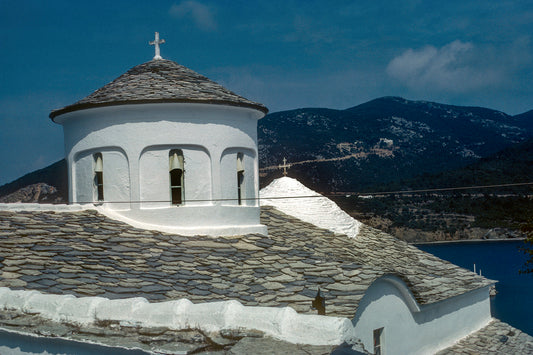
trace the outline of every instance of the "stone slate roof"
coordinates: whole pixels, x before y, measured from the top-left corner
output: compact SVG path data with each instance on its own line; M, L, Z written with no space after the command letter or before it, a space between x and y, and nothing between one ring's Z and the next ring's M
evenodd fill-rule
M433 303L489 285L494 282L422 251L379 230L363 226L358 237L353 239L324 230L282 213L272 207L261 207L261 221L269 227L269 237L256 234L217 238L202 236L187 237L138 229L106 217L94 211L70 212L15 212L0 211L0 285L14 289L33 289L48 293L71 294L78 296L100 296L111 298L144 297L152 301L188 298L194 303L221 300L235 299L248 306L290 306L301 313L317 313L310 307L319 287L326 300L326 314L353 318L359 302L372 282L383 275L396 275L406 282L419 304Z
M52 111L50 115L51 119L68 112L97 107L114 105L174 102L201 103L248 107L267 113L268 109L263 105L249 100L236 94L203 76L185 67L170 60L158 59L134 67L110 83L99 89L80 101L66 107Z
M533 337L512 326L497 319L493 319L487 326L471 334L467 337L461 340L452 346L439 352L438 355L451 355L462 354L466 355L477 354L485 354L489 353L494 354L533 354Z

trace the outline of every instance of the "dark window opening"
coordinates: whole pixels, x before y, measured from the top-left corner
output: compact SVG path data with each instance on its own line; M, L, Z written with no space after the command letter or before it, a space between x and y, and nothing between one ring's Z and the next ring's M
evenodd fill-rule
M243 153L238 153L237 156L237 189L238 203L240 206L243 202L244 194L243 188L244 178L244 168L243 157Z
M183 203L184 199L184 161L183 154L181 150L171 150L169 156L169 166L170 184L171 204L175 205L179 205Z
M383 332L384 328L378 328L380 329L376 329L373 331L374 345L374 354L377 355L383 355L383 347L382 342Z
M242 203L242 185L244 178L244 172L242 171L238 171L237 174L238 195L238 204L241 205Z
M94 155L95 164L94 171L94 182L96 193L97 201L104 201L104 194L103 171L103 161L102 154L98 153Z
M182 204L183 200L182 199L182 179L183 173L181 169L175 169L171 171L170 170L171 188L171 192L172 204Z
M103 201L104 199L103 179L103 172L96 172L95 175L96 180L97 196L97 200L99 201Z

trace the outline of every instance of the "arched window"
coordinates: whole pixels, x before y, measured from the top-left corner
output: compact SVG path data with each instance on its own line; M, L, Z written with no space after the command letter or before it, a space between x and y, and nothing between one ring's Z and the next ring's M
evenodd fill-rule
M244 171L243 153L238 153L237 156L237 186L238 204L241 205L244 197L244 191L243 187L244 177Z
M184 199L184 163L183 152L180 150L171 150L169 154L169 172L170 186L171 204L175 205L179 205L183 203Z
M103 159L101 153L97 153L93 155L94 161L94 180L95 194L98 201L104 201L104 195L103 172Z

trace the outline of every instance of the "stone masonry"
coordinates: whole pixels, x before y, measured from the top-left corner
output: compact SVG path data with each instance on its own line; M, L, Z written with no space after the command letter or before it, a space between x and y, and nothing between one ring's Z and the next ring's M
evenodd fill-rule
M261 222L269 227L269 236L249 235L216 238L203 236L188 237L138 229L106 217L93 210L77 212L16 212L0 211L0 286L59 294L72 294L76 296L103 296L111 299L135 297L144 297L153 302L185 298L195 303L234 299L248 306L289 306L302 313L316 313L311 304L319 287L326 300L326 314L352 318L365 291L381 275L395 275L405 281L420 305L436 302L488 285L494 282L435 257L376 229L364 225L355 239L319 228L287 215L271 207L262 207ZM183 352L233 354L244 353L264 347L280 354L327 354L333 347L303 347L277 341L252 332L240 334L206 334L195 330L177 331L127 328L116 324L101 324L89 329L78 329L70 325L51 324L34 316L14 314L4 311L0 313L0 327L30 331L45 335L65 336L75 339L91 339L104 343L113 343L114 339L147 349L159 349L164 353L172 352L171 346ZM491 352L533 354L531 337L495 319L490 325L441 353L473 354Z
M423 304L435 302L491 284L491 281L423 252L380 231L365 226L358 237L353 239L324 230L286 215L272 208L266 207L262 210L262 222L269 226L269 236L253 235L214 238L202 236L187 237L138 229L103 216L94 211L72 212L0 212L0 285L14 289L31 289L49 293L115 298L144 297L152 301L187 298L195 302L235 299L248 306L292 306L297 312L312 313L311 304L319 287L326 300L326 314L353 318L359 301L370 284L382 275L396 275L407 283L419 303Z

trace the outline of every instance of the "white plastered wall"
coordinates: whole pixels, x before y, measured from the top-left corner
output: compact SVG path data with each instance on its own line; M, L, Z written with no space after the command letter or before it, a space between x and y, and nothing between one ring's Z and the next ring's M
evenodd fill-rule
M449 346L457 341L487 325L491 319L490 310L489 287L484 287L437 303L419 306L402 280L393 276L386 276L374 282L368 289L360 303L353 321L356 336L361 339L366 350L372 353L374 349L373 340L373 331L380 328L384 328L382 338L383 353L388 355L397 354L432 354Z
M211 162L207 150L203 147L198 146L182 145L165 146L160 145L148 147L142 152L140 159L140 171L141 209L160 208L168 208L171 200L169 182L169 152L172 150L181 150L184 158L184 169L185 205L190 206L207 206L212 205L211 174Z
M94 154L99 152L102 156L103 166L104 194L104 199L112 202L107 204L107 207L114 210L128 210L130 207L129 203L130 199L130 187L128 161L124 152L119 147L102 147L95 150L88 150L77 153L74 158L72 183L75 187L76 193L74 203L85 203L98 202L97 200L94 177L94 169L95 165Z
M106 202L104 208L115 211L111 215L138 227L159 229L188 235L201 234L221 235L251 233L266 233L266 228L259 223L259 206L256 199L242 206L225 205L217 200L234 193L234 186L223 182L226 172L222 172L223 153L236 147L246 153L246 169L250 171L253 182L246 181L247 197L258 197L257 162L257 121L265 114L254 109L220 105L181 103L152 104L122 105L81 110L63 114L54 119L64 127L66 156L69 164L69 194L71 203L81 202L94 194L93 175L91 171L91 184L84 180L90 169L84 160L78 169L75 163L86 152L92 154L110 146L123 153L128 172L125 177L122 169L106 168L106 158L104 154L104 190L111 184L119 184L123 181L129 181L129 207L122 203L118 206ZM170 149L182 149L185 160L185 200L213 200L187 203L179 207L171 206L168 173L168 153ZM104 195L106 201L123 189L113 187L114 191ZM169 201L157 203L142 203L142 201ZM235 173L235 166L230 169Z
M220 164L221 168L222 200L222 205L238 205L237 178L237 153L243 153L244 179L241 189L242 205L249 206L256 206L258 201L253 198L257 198L258 181L258 177L255 171L257 171L257 165L256 152L247 148L233 147L225 150L222 155Z

